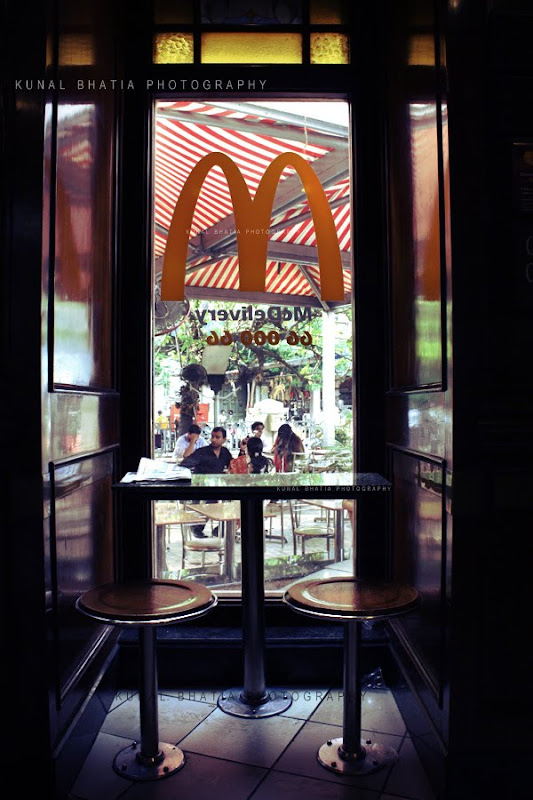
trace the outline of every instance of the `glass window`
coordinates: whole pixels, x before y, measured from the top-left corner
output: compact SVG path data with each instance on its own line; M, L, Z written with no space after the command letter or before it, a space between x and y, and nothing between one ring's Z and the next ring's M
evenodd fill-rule
M260 466L269 472L350 472L353 467L353 403L352 392L351 221L348 104L340 101L278 101L238 102L204 98L200 101L157 101L154 158L154 387L154 459L182 459L190 425L199 425L202 446L210 443L213 427L222 426L226 432L224 445L234 460L229 467L249 472L253 461L245 441L259 433L262 449ZM192 168L214 152L228 156L240 171L250 195L255 197L267 168L279 155L290 153L307 163L322 183L327 204L318 216L291 161L279 175L268 229L258 222L247 234L267 237L264 291L243 291L239 260L243 234L237 226L231 189L220 165L213 165L198 190L192 220L185 225L190 246L185 266L185 300L161 302L160 286L162 267L174 209ZM203 504L154 504L154 562L159 577L197 579L216 587L218 595L240 595L240 521L231 502ZM275 495L264 506L265 538L265 582L267 592L277 596L289 582L337 563L350 570L353 538L350 517L338 500L329 507L284 500ZM341 254L343 299L327 303L321 297L321 277L316 230L328 215L336 232ZM289 424L295 436L289 453L280 453L275 446L280 426ZM315 535L302 532L311 528Z
M171 32L173 33L158 33L155 38L154 49L154 63L162 64L185 63L193 63L194 50L193 35L188 33Z
M394 220L392 226L394 249L392 277L393 291L393 321L395 340L399 345L394 349L393 382L395 386L411 387L439 383L442 379L442 361L440 211L438 160L437 111L435 103L409 103L405 134L408 145L408 158L402 153L403 161L395 162L394 170L411 163L411 183L393 184L396 191L401 191L405 198L402 209L410 228L400 226L400 220ZM401 242L404 246L407 231L413 244L409 258L397 258Z
M110 340L112 306L110 293L111 247L111 196L112 154L109 148L102 146L104 131L112 124L113 100L111 92L103 92L96 102L59 103L57 115L57 161L54 284L54 310L55 322L53 374L54 383L95 388L112 386L111 344Z
M348 64L350 60L347 27L349 20L349 5L343 0L306 4L304 13L301 2L226 2L222 3L202 2L199 15L194 14L195 7L190 3L181 4L171 0L156 0L154 8L154 64L193 63L194 48L193 35L202 39L202 55L196 54L197 59L207 64Z
M321 32L319 33L311 33L310 40L310 60L312 64L348 64L350 60L349 55L349 37L344 34L328 32Z
M60 36L59 42L58 61L60 66L68 67L79 66L92 66L95 64L94 41L93 33L86 33L65 33Z
M229 32L225 33L202 33L202 49L201 59L202 63L263 64L298 64L302 62L302 42L301 35L297 33L254 33Z

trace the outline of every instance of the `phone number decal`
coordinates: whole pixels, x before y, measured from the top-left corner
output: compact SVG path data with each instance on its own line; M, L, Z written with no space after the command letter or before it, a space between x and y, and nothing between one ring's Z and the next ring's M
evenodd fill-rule
M262 330L258 330L254 332L250 330L244 330L239 335L239 341L245 346L250 346L254 344L258 346L262 346L266 344L277 345L283 340L289 345L295 346L299 344L304 346L308 346L312 344L313 340L310 332L306 331L299 336L295 331L290 331L286 334L273 330L266 332ZM207 345L230 345L233 341L233 336L229 331L225 331L223 335L219 336L216 332L212 332L206 339Z

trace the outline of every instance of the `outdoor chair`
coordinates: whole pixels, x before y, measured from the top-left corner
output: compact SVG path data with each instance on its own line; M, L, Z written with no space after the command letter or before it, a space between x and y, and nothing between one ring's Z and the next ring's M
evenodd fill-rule
M298 541L301 541L302 555L306 553L306 543L308 539L325 538L328 558L330 558L330 545L335 536L335 529L328 519L322 522L313 520L307 521L302 513L306 506L304 502L288 500L293 536L293 549L295 556L298 551Z

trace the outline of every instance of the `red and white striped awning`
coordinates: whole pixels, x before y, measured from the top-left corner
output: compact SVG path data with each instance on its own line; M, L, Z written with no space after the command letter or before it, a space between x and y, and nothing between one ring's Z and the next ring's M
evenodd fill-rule
M215 151L223 152L233 159L242 172L252 196L255 192L266 168L277 155L289 151L297 153L312 164L326 192L337 230L343 265L345 301L349 302L351 291L351 221L348 128L303 116L290 113L250 103L210 103L186 101L174 102L161 101L157 103L155 147L155 215L154 246L157 274L161 269L168 231L175 205L185 181L194 165L204 156ZM281 177L271 220L265 290L269 297L252 299L271 303L294 296L294 301L325 307L320 298L320 284L315 231L306 194L292 168L286 168ZM187 297L217 297L241 302L246 299L238 290L239 283L237 247L233 224L233 209L229 190L223 171L215 166L207 176L199 196L193 220L186 274Z

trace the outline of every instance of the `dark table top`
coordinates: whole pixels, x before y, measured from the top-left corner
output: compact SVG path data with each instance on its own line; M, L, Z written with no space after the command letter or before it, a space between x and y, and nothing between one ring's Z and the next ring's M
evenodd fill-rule
M390 482L378 473L273 473L275 474L245 475L222 474L216 475L193 475L191 481L150 481L117 483L112 487L122 496L135 496L153 500L176 499L198 500L209 499L223 500L228 499L263 499L280 500L300 497L327 498L356 498L370 495L377 496L390 492L391 488Z

